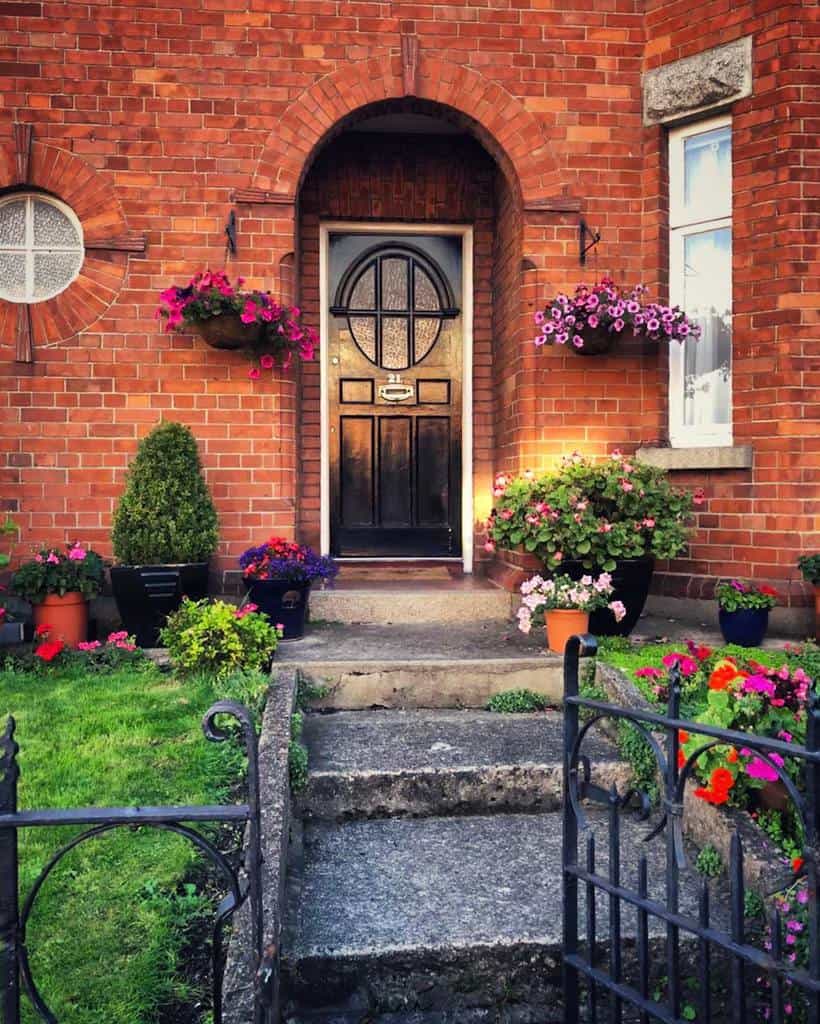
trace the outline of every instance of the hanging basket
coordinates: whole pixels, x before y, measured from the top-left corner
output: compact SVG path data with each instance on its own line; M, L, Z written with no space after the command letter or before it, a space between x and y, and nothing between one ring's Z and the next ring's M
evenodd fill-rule
M223 350L234 350L252 347L260 341L262 333L262 325L256 322L249 324L243 323L238 313L230 313L191 323L191 329L198 333L210 347Z
M599 327L594 329L586 328L583 333L584 344L582 348L578 348L573 345L569 345L576 354L583 356L593 356L608 353L613 347L617 334L603 327Z

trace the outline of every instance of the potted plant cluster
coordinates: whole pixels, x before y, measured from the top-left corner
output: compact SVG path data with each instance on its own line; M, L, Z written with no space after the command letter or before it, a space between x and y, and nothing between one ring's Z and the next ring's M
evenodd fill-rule
M648 287L639 284L627 292L615 284L612 279L605 277L592 285L578 284L573 297L560 292L543 310L536 311L535 321L540 331L533 340L537 348L547 345L566 345L581 355L594 355L609 351L615 340L626 331L650 341L698 339L702 328L689 319L679 307L644 301Z
M803 577L806 581L812 584L814 588L815 610L815 636L820 641L820 554L807 554L799 558L797 563Z
M545 579L538 574L521 584L522 604L517 613L519 630L528 634L532 627L534 618L543 613L549 650L563 655L568 639L575 634L582 634L589 631L590 613L598 609L608 608L618 623L626 614L626 609L620 601L610 599L613 592L612 578L610 574L603 572L595 579L587 573L577 580L565 574L558 574L551 578Z
M159 631L169 614L179 607L184 595L196 600L207 597L209 560L218 546L217 515L205 481L195 439L188 428L176 422L165 422L153 429L142 441L128 472L125 489L114 513L112 538L115 557L119 563L111 568L112 589L125 630L136 636L139 647L157 646Z
M29 561L22 564L12 577L11 588L14 594L32 604L35 628L47 627L52 637L69 646L75 646L87 639L89 601L101 592L105 568L101 556L77 543L61 548L42 549Z
M186 286L172 286L161 292L156 318L165 320L165 331L193 329L212 347L220 349L246 349L258 361L248 374L253 379L259 379L262 369L273 369L277 364L287 371L295 357L312 361L318 342L316 330L301 323L301 309L276 302L270 292L242 289L242 277L233 285L224 271L206 270L193 276Z
M634 627L646 601L656 558L669 559L686 549L688 533L687 525L693 506L702 502L702 492L690 493L672 486L664 470L633 462L616 450L609 458L597 463L576 453L564 459L558 471L537 478L531 471L519 477L497 476L494 489L495 506L487 523L489 553L501 548L522 550L536 556L549 574L559 570L576 580L587 574L612 573L613 600L623 603L627 613L617 622L610 608L593 609L589 627L595 635L627 635Z
M728 582L720 582L714 590L719 609L719 623L722 634L726 642L745 647L758 647L766 635L770 610L776 605L779 594L774 588L765 584L760 586L734 579Z
M283 631L283 641L303 638L311 585L317 580L330 581L338 574L338 566L331 557L319 555L309 547L291 542L281 537L272 536L259 547L251 547L238 559L248 591L246 600L250 601L276 625L280 625Z

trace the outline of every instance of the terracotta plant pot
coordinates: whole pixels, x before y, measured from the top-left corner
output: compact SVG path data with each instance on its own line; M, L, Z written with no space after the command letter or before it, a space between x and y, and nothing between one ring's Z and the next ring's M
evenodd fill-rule
M239 314L222 314L222 315L191 324L191 329L198 333L208 345L217 349L232 350L251 347L260 341L261 334L261 325L257 323L246 324L241 321Z
M572 635L587 633L589 629L589 613L573 609L554 609L545 612L545 622L548 646L552 652L563 655L568 640Z
M47 595L42 603L33 606L33 616L35 627L46 625L50 626L50 640L62 639L68 646L74 646L87 639L88 619L88 602L80 592L70 592L61 597L55 594Z

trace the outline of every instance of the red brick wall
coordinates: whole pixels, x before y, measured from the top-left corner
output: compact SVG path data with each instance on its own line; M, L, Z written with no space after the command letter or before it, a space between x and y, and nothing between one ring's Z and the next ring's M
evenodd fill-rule
M335 126L363 105L406 95L399 32L416 33L421 52L412 91L468 127L496 161L494 235L487 235L477 316L477 350L493 396L483 387L476 407L481 489L490 483L490 418L496 426L494 470L546 466L573 448L595 453L664 438L666 370L658 353L637 351L595 359L529 347L532 311L555 291L604 272L665 289L664 131L641 127L641 71L754 32L755 96L735 104L735 433L756 450L754 471L692 475L710 497L689 560L676 563L663 585L680 589L687 577L743 572L786 583L800 549L818 544L820 433L818 427L817 240L809 219L816 192L816 108L811 101L809 7L789 0L706 0L694 20L685 0L607 0L591 6L572 0L469 0L458 3L291 0L170 0L155 8L115 0L103 6L51 1L0 5L0 141L8 154L13 120L32 123L40 144L68 154L91 171L86 192L98 186L112 193L126 231L146 234L147 252L109 259L112 267L128 265L125 280L95 322L39 344L32 369L13 364L13 316L0 303L0 420L5 437L1 499L15 504L25 543L81 537L107 554L111 511L138 439L163 415L193 427L222 519L221 564L227 568L243 546L271 530L296 531L299 475L304 479L301 520L306 532L316 509L316 368L307 368L301 393L294 377L250 382L242 356L214 352L190 336L164 336L151 318L159 289L223 258L223 229L233 189L255 187L272 193L268 204L238 204L240 254L230 267L259 285L316 295L307 200L301 228L305 259L298 261L298 187ZM576 197L587 222L603 236L585 272L577 264L577 213L556 211L568 196ZM8 155L0 162L0 187L8 183Z

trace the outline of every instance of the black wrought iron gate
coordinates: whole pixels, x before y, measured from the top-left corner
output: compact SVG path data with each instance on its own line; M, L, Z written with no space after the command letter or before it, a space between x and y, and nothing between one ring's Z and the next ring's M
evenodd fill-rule
M221 716L230 716L238 722L248 762L247 775L248 801L242 804L157 807L84 808L65 810L17 810L18 765L14 718L9 718L0 740L0 1004L3 1024L20 1024L21 983L39 1017L50 1024L59 1024L35 983L30 964L26 932L32 909L43 884L65 855L80 844L118 827L146 827L177 833L192 843L214 866L229 893L218 906L213 932L212 956L214 1024L220 1024L222 1017L221 971L222 931L226 922L247 899L249 904L252 940L258 966L254 996L254 1024L269 1024L269 1009L272 999L269 955L263 948L261 871L262 867L258 752L257 737L251 712L239 702L223 700L212 705L201 722L206 739L220 743L230 738L230 731L216 721ZM48 860L20 907L17 837L19 829L68 825L91 826L71 839ZM216 845L190 825L206 822L223 822L247 826L247 842L242 877Z
M770 1021L776 1024L789 1020L820 1024L820 932L817 902L817 851L820 784L820 710L816 692L809 697L806 745L696 723L680 717L681 683L677 666L670 671L668 711L663 715L580 696L578 659L596 654L596 638L585 634L568 640L564 666L564 794L562 867L563 883L564 1024L580 1022L620 1024L625 1015L642 1023L657 1020L668 1024ZM685 787L699 758L712 748L726 745L750 750L778 774L803 824L804 850L795 878L805 879L808 955L802 965L791 951L795 938L776 903L768 911L768 939L756 944L747 933L742 840L736 830L730 844L728 925L717 923L706 878L701 881L697 916L680 911L680 881L686 865L682 824ZM647 889L648 859L644 853L637 864L637 884L631 887L622 876L620 858L620 819L622 810L636 795L596 787L584 746L591 729L604 720L629 722L646 741L657 763L661 818L644 839L663 842L665 899L651 898ZM597 871L595 838L584 809L585 802L606 807L607 871ZM650 950L650 927L660 921L665 939L662 959L663 984L651 991L651 978L658 956ZM621 921L624 907L635 916L634 963L626 976ZM726 997L720 1010L712 1004L717 957L726 965ZM680 731L704 737L705 742L679 763ZM599 892L607 906L608 925L605 937L597 935L596 896ZM796 759L801 766L801 785L796 786L781 759ZM693 1005L684 1001L683 985L689 971L694 980ZM647 813L649 801L644 795L640 802Z

